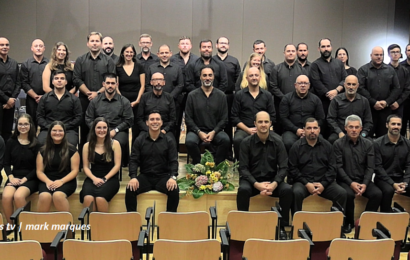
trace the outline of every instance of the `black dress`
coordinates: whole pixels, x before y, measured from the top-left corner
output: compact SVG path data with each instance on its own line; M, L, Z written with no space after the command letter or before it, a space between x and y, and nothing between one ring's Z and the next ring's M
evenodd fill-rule
M91 179L87 177L84 181L82 190L80 194L80 202L83 203L85 196L89 195L94 197L94 198L98 197L102 197L108 202L118 193L120 186L118 177L118 173L117 173L105 182L102 186L98 187L95 185ZM91 166L91 170L93 175L99 178L104 178L111 170L114 166L114 159L110 162L106 162L103 158L103 154L99 154L95 152L94 162Z
M6 148L4 158L4 169L7 176L12 175L16 178L21 179L25 177L28 178L26 182L19 186L13 186L17 189L20 187L26 187L30 190L30 194L38 191L38 180L36 174L36 159L37 155L40 145L38 144L30 148L30 144L26 145L21 144L16 138L11 138L7 141ZM10 181L8 179L4 186L6 187ZM10 167L13 166L13 169Z
M64 64L59 64L56 66L57 70L63 70L65 73L67 82L66 89L69 91L74 87L73 82L73 71L71 70L64 70L65 66ZM52 79L52 74L54 70L51 70L50 83L50 88L53 89L54 89L54 87L52 83L53 77Z
M61 172L59 171L60 161L61 163L61 158L60 154L62 146L60 145L55 145L55 151L54 156L50 164L46 166L44 170L44 174L52 181L58 180L63 178L68 175L71 171L71 163L69 162L66 168ZM45 192L52 193L59 191L64 192L66 195L68 197L74 193L77 187L77 181L75 177L74 179L64 184L60 187L54 191L50 191L47 187L45 183L40 181L39 188L39 193ZM69 151L69 157L71 161L72 156L77 152L76 148L70 146ZM44 159L44 151L40 151L41 155L42 155Z
M355 75L356 77L357 71L354 67L349 67L349 69L346 69L347 74L350 75Z

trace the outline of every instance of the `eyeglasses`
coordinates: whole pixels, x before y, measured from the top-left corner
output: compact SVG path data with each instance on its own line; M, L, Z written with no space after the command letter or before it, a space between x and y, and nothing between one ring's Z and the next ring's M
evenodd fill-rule
M28 127L31 125L28 123L18 123L18 127Z
M139 42L143 45L147 45L151 44L151 42Z
M390 51L391 54L400 54L400 51Z
M308 82L295 82L299 85L310 85L310 83Z
M151 79L151 81L158 82L164 81L164 79Z

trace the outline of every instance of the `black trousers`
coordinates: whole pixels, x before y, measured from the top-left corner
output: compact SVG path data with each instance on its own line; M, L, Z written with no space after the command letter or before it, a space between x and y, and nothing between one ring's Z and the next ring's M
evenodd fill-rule
M215 163L218 164L226 159L227 151L230 145L229 138L225 132L221 131L216 134L211 142L215 147L216 145ZM187 149L188 154L192 157L192 163L195 164L200 163L201 158L201 154L199 146L202 142L197 134L191 132L187 132L185 144Z
M228 150L228 156L232 156L232 152L233 136L233 126L231 120L231 111L233 103L234 98L234 94L232 93L228 94L226 94L227 103L228 107L228 121L224 129L224 131L228 136L230 140L230 147Z
M242 140L249 136L246 132L238 128L237 129L235 132L234 139L233 138L234 150L234 154L237 161L239 161L240 153L240 147Z
M380 207L380 212L392 212L392 209L391 211L393 197L395 193L395 190L393 186L386 182L385 181L376 179L375 182L376 186L380 189L382 193L382 197ZM409 185L406 189L406 193L400 194L405 196L410 197L410 187ZM399 183L403 181L400 177L399 181L398 179L392 179L396 182L394 183Z
M28 95L27 94L26 101L26 113L28 114L32 117L35 127L36 131L38 126L37 121L37 117L36 115L38 104L35 100Z
M376 138L377 138L386 134L387 133L386 122L388 116L391 115L392 111L389 107L385 108L381 110L375 110L372 106L371 110L373 122L373 131L368 135L372 137L374 133Z
M289 226L289 213L293 199L293 194L291 186L285 182L281 182L276 189L272 193L271 197L279 197L279 203L282 209L282 215L281 226ZM241 211L249 211L250 198L259 194L261 194L259 190L252 186L252 184L246 180L240 179L239 187L237 195L237 209Z
M282 135L282 140L286 149L289 155L289 151L294 143L301 138L294 133L290 131L285 131Z
M89 101L87 97L81 94L80 95L79 97L81 105L83 114L83 117L80 126L80 130L79 153L82 154L82 150L84 145L88 140L89 128L86 123L85 120L85 116L89 103Z
M345 189L340 186L335 182L333 182L325 188L323 192L319 196L332 201L333 203L337 202L344 208L346 207L346 203L347 195ZM293 192L294 200L292 215L296 212L302 210L303 200L310 195L311 195L307 189L306 186L299 182L295 182L292 187Z
M15 106L13 108L9 109L3 109L3 105L5 104L0 104L0 133L3 138L5 143L7 143L7 140L11 137L14 120L14 116Z
M380 205L382 198L382 193L380 189L372 182L370 182L366 189L365 193L361 196L368 198L368 202L366 206L365 211L377 211ZM350 224L354 227L354 215L355 203L354 205L355 194L354 192L348 184L342 182L338 183L338 184L346 190L347 196L345 211L346 220L346 224Z
M166 184L170 177L168 176L157 178L159 177L151 177L143 174L137 175L137 179L139 182L139 188L135 191L131 191L128 187L126 190L125 201L127 212L137 211L137 197L138 195L152 190L156 190L167 195L168 196L167 203L167 212L177 212L179 201L179 187L171 191L168 191Z

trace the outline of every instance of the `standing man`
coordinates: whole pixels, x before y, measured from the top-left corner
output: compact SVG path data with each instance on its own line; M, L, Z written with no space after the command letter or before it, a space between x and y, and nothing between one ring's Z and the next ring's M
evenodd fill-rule
M404 67L410 71L410 43L408 44L407 44L405 52L406 56L406 59L401 62L400 64L404 66Z
M112 58L114 62L114 64L118 64L117 63L119 59L119 58L114 52L114 42L112 38L108 36L105 36L102 40L102 49L104 53Z
M388 131L384 125L387 118L392 112L391 105L396 106L395 102L401 93L399 81L397 75L392 67L383 63L384 52L381 47L374 47L370 56L372 61L362 66L358 71L357 75L359 82L359 93L366 97L369 101L372 112L373 126L374 124L373 130L370 134L370 137L373 137L373 133L377 137L384 135Z
M302 42L300 43L298 43L296 47L298 59L298 63L305 69L305 71L309 77L309 74L311 66L311 62L310 62L307 60L308 56L308 46L306 43Z
M354 200L356 196L363 196L369 199L364 211L378 211L382 197L382 193L378 187L371 181L374 170L374 150L372 141L360 136L362 129L362 120L357 115L351 115L346 118L345 125L345 129L347 134L343 137L335 141L333 148L336 159L337 183L345 189L347 193L347 197L345 211L346 216L344 226L344 232L349 234L354 226L354 213L355 205Z
M347 75L346 71L343 64L340 60L332 58L332 47L330 39L324 38L319 41L319 47L318 49L321 55L321 57L316 60L311 64L310 73L310 80L315 94L321 99L323 106L324 111L326 116L327 116L329 106L332 99L338 94L343 91L344 81ZM326 139L329 134L328 128L325 124L322 130L322 134Z
M227 154L230 144L229 138L223 130L228 119L227 104L225 94L220 90L213 86L214 78L214 71L212 66L206 65L200 71L200 79L202 83L202 86L189 93L187 101L185 113L186 117L187 133L185 142L188 154L191 156L193 165L199 163L201 159L201 155L199 147L200 142L211 143L216 147L215 162L218 164L226 159Z
M410 196L410 189L408 185L410 178L410 141L399 134L402 126L402 119L397 115L393 114L387 117L386 127L388 128L388 132L385 136L380 137L374 142L375 158L375 174L376 172L375 184L379 187L383 194L380 207L380 212L391 212L391 206L394 193Z
M327 119L330 129L330 135L328 139L332 145L336 140L345 136L346 132L344 125L347 117L354 114L360 117L363 123L363 127L360 135L364 138L370 138L369 135L373 128L373 124L370 106L368 100L357 92L359 85L357 77L353 75L350 75L346 77L344 84L345 92L338 95L331 101L329 108Z
M256 128L256 133L245 138L241 144L240 150L239 167L240 181L237 196L237 209L243 211L249 211L250 198L259 194L264 196L279 197L279 203L282 210L282 219L280 223L280 239L286 239L286 234L284 227L289 225L289 212L293 199L292 189L290 185L284 182L287 173L288 163L288 157L284 146L279 137L269 130L272 122L268 113L261 111L256 114L254 123Z
M152 39L151 35L147 34L141 34L140 36L139 45L140 49L141 47L141 51L136 57L139 63L140 62L144 67L145 71L147 71L150 66L160 60L158 58L156 54L151 53L152 44Z
M152 190L156 190L167 195L168 197L166 210L169 212L177 212L179 201L179 189L176 181L178 174L178 153L173 138L161 132L162 121L160 113L156 110L150 112L146 121L149 131L141 133L134 142L131 153L129 171L130 179L126 190L125 201L127 212L137 211L137 201L136 197L140 194ZM141 173L138 176L138 167Z
M80 92L79 96L84 117L86 113L89 103L100 94L105 92L103 85L103 73L115 73L115 65L113 60L105 54L101 52L101 47L102 35L98 32L91 32L87 37L87 47L89 48L89 52L77 58L74 67L73 78L73 82L76 87L79 88ZM83 118L80 128L80 140L79 151L82 151L82 147L87 141L88 134L89 130L88 126Z
M228 109L228 122L224 130L228 135L230 139L232 147L233 139L233 125L231 121L231 112L234 96L235 84L239 76L241 71L240 66L238 59L232 56L228 55L229 47L229 39L226 37L219 37L216 42L216 46L218 53L212 57L215 59L217 59L224 63L226 67L228 79L228 85L227 89L225 93L227 99ZM232 149L229 149L228 154L228 158L232 160L233 158Z
M296 80L294 84L294 91L285 95L282 99L280 106L281 122L284 132L282 136L282 140L288 153L293 144L300 139L306 137L305 128L305 123L307 118L315 118L315 121L318 123L319 127L324 124L325 116L322 104L319 98L309 91L310 84L309 79L306 75L300 75Z
M410 109L410 96L404 103L403 108L405 112L403 115L402 122L402 126L401 135L406 136L407 132L407 126L410 122L410 114L406 111L409 111ZM410 44L408 44L405 49L406 59L401 62L400 61L400 65L407 69L409 72L410 74Z
M37 107L42 95L44 94L42 83L42 74L44 69L48 62L48 59L44 57L45 46L43 41L40 39L35 39L32 43L31 49L33 56L29 58L21 64L21 69L20 73L22 88L27 94L26 103L26 113L32 117L34 124L37 130L37 119L36 117Z
M264 69L264 73L265 71L267 81L270 79L275 63L268 58L267 58L265 54L267 49L265 42L262 40L255 40L253 44L253 51L254 53L258 53L261 57ZM243 70L246 66L246 62L243 67ZM269 86L269 82L266 83L268 83Z
M0 133L6 143L11 135L14 119L14 112L15 102L20 90L20 78L18 64L15 60L9 57L8 54L10 47L9 40L3 37L0 37Z
M214 87L224 92L228 89L228 80L226 66L221 62L217 59L212 58L213 45L211 40L207 39L201 41L199 45L201 57L195 61L195 63L191 64L187 67L186 74L187 88L188 92L190 92L201 87L202 86L201 79L201 69L207 65L211 67L214 72L213 75L213 87Z

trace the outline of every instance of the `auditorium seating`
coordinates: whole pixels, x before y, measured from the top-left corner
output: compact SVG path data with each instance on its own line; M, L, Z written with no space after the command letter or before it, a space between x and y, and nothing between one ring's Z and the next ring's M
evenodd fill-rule
M114 259L119 260L129 260L133 259L132 254L132 247L130 242L126 240L95 241L89 241L75 240L72 239L64 241L63 246L63 255L65 260L76 260L80 259L95 260L110 260Z
M39 242L32 240L25 241L4 242L0 242L0 260L22 259L41 260L46 257L43 251Z
M302 239L291 240L285 241L281 241L258 239L248 239L245 243L243 252L243 256L248 260L262 260L281 259L304 260L308 260L309 258L310 244L308 240Z
M153 259L158 260L168 260L172 259L185 260L219 260L221 255L220 250L220 243L216 240L196 240L192 241L176 240L171 240L161 239L155 242L153 252Z
M328 253L329 260L349 260L347 259L356 260L393 260L394 242L392 239L368 240L344 239L334 239L331 244L329 250L329 255Z

